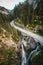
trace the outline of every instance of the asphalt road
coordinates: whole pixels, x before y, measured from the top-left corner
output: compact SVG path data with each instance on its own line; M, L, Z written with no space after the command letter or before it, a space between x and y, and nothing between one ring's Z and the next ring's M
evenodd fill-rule
M29 36L35 39L39 42L40 42L40 43L43 47L43 37L38 35L26 30L26 29L23 28L14 23L14 21L10 21L12 22L10 23L12 27L13 26L15 28L28 36Z

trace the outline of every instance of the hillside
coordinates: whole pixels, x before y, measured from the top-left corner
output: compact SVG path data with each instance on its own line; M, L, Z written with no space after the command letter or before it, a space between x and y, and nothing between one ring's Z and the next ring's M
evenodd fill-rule
M5 12L5 11L8 12L6 9L1 7L0 10L1 12L0 12L0 51L1 53L0 53L0 65L6 65L7 64L8 65L14 64L14 63L17 64L18 61L18 59L16 59L17 44L16 44L18 41L19 40L19 37L20 35L19 35L19 31L13 28L13 27L11 27L11 25L10 25L10 20L11 20L10 13L6 15L6 13L2 13ZM12 62L13 59L13 62ZM2 11L4 11L2 12ZM14 55L13 54L14 54ZM12 57L13 57L13 58ZM12 59L11 58L12 58ZM10 64L9 64L10 63Z
M1 13L0 14L0 32L2 35L1 29L5 29L9 36L9 34L12 35L10 34L14 35L13 34L17 36L18 37L17 31L14 29L12 29L14 28L10 26L10 22L7 15L5 15ZM15 34L15 32L16 32L16 33Z
M21 26L25 26L25 27L27 30L30 30L32 32L36 34L38 34L40 35L43 36L43 4L42 3L43 3L43 0L40 0L40 3L39 0L38 1L36 0L36 3L34 4L34 2L35 0L33 0L33 3L31 5L29 4L28 0L25 1L23 3L19 3L17 6L15 6L15 8L14 8L14 19L17 24L21 25ZM38 5L36 6L36 4ZM36 8L34 9L34 7ZM34 6L34 7L33 6ZM36 6L36 7L35 6Z
M18 5L17 2L15 2L15 0L13 0L12 2L8 1L9 2L9 4L7 3L7 0L6 1L3 1L3 4L4 4L4 2L5 2L5 6L6 8L2 7L2 6L0 6L0 65L43 65L43 0L26 0L24 2L18 2ZM13 6L12 7L11 6L9 7L10 4L12 3L13 5L15 4L15 6L14 9L11 10L9 10L10 9L10 7L12 8ZM6 5L8 6L8 9L6 9L7 8ZM13 1L14 1L14 4L13 4ZM29 1L31 2L29 3ZM2 3L1 3L2 4ZM15 3L16 3L16 4Z
M9 13L9 11L5 8L0 6L0 13L8 15Z

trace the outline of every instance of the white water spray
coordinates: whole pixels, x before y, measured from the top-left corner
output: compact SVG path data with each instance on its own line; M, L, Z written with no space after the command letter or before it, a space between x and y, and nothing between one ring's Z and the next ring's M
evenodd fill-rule
M23 45L22 43L22 65L25 65L26 63L26 56Z

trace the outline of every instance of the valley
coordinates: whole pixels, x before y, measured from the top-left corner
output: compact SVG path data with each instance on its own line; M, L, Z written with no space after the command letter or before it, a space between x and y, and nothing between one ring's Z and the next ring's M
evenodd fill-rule
M0 65L43 65L43 6L42 8L43 4L43 0L39 0L41 1L34 0L30 1L30 2L27 0L23 1L25 2L19 2L19 4L15 5L15 7L11 10L8 9L4 7L0 6ZM31 4L29 3L31 2Z

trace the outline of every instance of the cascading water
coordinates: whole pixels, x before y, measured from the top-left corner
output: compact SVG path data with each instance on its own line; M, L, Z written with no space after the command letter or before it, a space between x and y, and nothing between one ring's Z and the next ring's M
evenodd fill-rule
M43 38L37 35L25 30L26 29L23 29L15 24L14 25L14 21L13 21L9 24L12 24L10 25L22 32L28 35L31 35L29 36L39 40L40 44L43 46L42 42L43 44ZM37 46L35 50L31 51L27 60L26 62L26 58L26 55L24 49L23 44L22 45L22 65L25 65L25 62L26 64L27 65L28 61L31 59L32 55L32 54L36 52L36 54L39 48L39 45L38 48ZM30 44L31 37L30 40L28 41ZM27 45L25 44L24 44L25 47ZM30 65L29 63L28 65Z
M31 51L27 60L26 61L26 56L23 45L22 43L22 65L31 65L30 60L32 56L32 54L36 52L37 53L39 51L40 45L37 46L35 50Z
M22 65L25 65L26 61L26 56L23 45L22 43Z
M31 51L27 60L27 64L29 60L30 61L31 58L33 53L37 53L37 55L40 51L40 45L38 45L35 50Z

